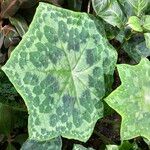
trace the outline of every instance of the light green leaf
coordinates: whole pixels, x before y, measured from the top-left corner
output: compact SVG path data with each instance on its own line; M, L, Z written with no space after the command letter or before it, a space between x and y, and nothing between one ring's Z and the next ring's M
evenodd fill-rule
M94 127L97 120L103 116L103 104L101 101L105 94L105 82L104 77L107 76L109 77L113 75L114 69L116 63L117 57L116 51L114 49L103 36L99 32L94 22L88 14L74 12L44 3L41 3L37 9L36 13L27 33L16 49L12 53L10 58L4 67L2 68L23 98L28 108L29 114L28 128L29 130L29 138L42 141L56 137L60 135L67 138L74 138L86 142L91 135Z
M142 32L143 31L141 21L137 16L131 16L129 19L127 24L134 30L140 32Z
M150 49L150 33L144 33L145 40L147 48Z
M108 96L105 100L108 104L111 107L115 110L122 116L121 131L121 139L124 140L128 140L134 138L138 136L142 136L150 140L150 110L150 63L148 59L144 58L143 58L139 64L134 66L123 64L117 66L121 80L122 84L113 92Z
M132 10L133 8L134 13L136 13L134 14L138 16L142 15L143 11L147 8L149 1L150 0L127 0L127 1L131 7Z
M150 31L150 15L146 15L142 17L143 23L143 28L146 30Z
M73 150L95 150L92 148L87 148L79 144L74 144Z
M39 141L29 140L29 139L22 145L21 150L61 150L62 144L61 138L57 138L53 139L49 141L37 142Z
M101 17L103 19L110 24L114 26L118 26L116 27L121 28L123 25L124 27L125 22L125 18L123 13L117 1L118 0L109 1L111 0L92 0L93 7L97 15Z

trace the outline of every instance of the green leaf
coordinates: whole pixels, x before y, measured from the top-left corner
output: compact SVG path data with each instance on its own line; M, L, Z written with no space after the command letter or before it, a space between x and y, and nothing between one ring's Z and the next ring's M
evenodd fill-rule
M143 34L137 34L135 35L128 41L123 45L123 49L127 52L129 56L137 62L139 62L143 56L144 57L150 56L150 49L146 47L145 39L144 38Z
M112 46L108 42L99 32L94 22L88 14L74 12L44 3L40 3L33 20L29 28L28 32L24 35L23 39L18 46L12 53L10 58L4 67L2 68L23 98L28 108L29 116L28 126L30 139L34 139L42 141L56 137L60 135L67 138L73 138L82 141L87 141L93 131L94 126L98 119L103 116L103 104L101 101L105 94L105 83L104 76L112 76L116 62L117 56L116 52Z
M9 143L6 149L7 150L16 150L16 148L10 143Z
M150 15L144 15L143 17L142 15L143 24L143 28L146 30L150 31Z
M21 37L27 32L28 28L27 22L25 20L22 16L18 15L14 16L16 17L10 17L9 19L12 25L14 25L17 31Z
M128 21L128 25L134 30L140 32L144 31L143 30L142 28L141 21L137 16L131 16Z
M150 140L150 110L150 63L148 59L144 58L143 58L139 64L134 66L126 65L128 64L122 64L117 66L121 80L122 84L113 92L108 96L105 100L108 104L111 107L115 110L122 116L121 131L121 139L124 140L128 140L134 138L138 136L142 136Z
M39 141L29 140L29 139L22 145L21 150L61 150L62 144L61 138L57 138L53 139L49 141L37 142Z
M120 28L124 26L125 18L123 13L117 1L118 0L109 1L111 0L92 0L93 7L97 15L101 17L103 19L110 24L114 26L118 26L116 27Z
M133 10L135 14L135 15L139 16L143 14L143 12L147 7L149 3L149 0L127 0L128 4L132 7L130 8L133 9Z
M73 150L95 150L92 148L86 148L83 146L79 144L74 144Z
M144 33L145 40L147 48L150 49L150 33Z

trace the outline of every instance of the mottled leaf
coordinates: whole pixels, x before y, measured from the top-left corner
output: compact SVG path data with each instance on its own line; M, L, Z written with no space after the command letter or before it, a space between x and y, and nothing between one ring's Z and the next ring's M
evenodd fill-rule
M9 19L12 25L15 26L15 27L17 31L21 37L27 32L28 28L27 22L25 20L22 16L18 15L14 16L16 17L10 17Z
M87 148L79 144L74 144L73 150L95 150L92 148Z
M143 31L141 21L137 16L131 16L128 21L128 25L135 31L142 32Z
M54 138L56 139L52 139L48 141L38 142L39 141L29 140L29 139L22 145L21 150L61 150L62 144L61 138Z
M93 7L97 15L99 16L103 19L110 24L114 26L117 26L119 28L123 27L125 22L125 17L117 1L118 0L109 1L111 0L92 0Z
M121 86L120 86L108 96L105 100L108 104L110 106L115 110L122 116L121 131L121 139L124 140L128 140L134 138L138 136L142 136L150 140L150 110L150 63L148 59L144 58L143 58L139 64L134 66L123 64L117 66L121 80Z
M123 48L128 54L131 58L132 58L137 62L139 62L143 56L144 57L150 56L150 49L148 48L147 48L143 34L138 34L134 35L130 40L127 41L129 42L124 43Z
M12 53L10 58L3 69L9 78L23 98L28 108L29 114L29 122L28 126L30 139L34 139L42 141L56 137L60 135L67 138L73 138L82 141L87 141L93 131L94 126L97 120L103 116L103 105L101 100L105 94L105 83L104 76L112 76L117 57L116 51L110 45L103 35L100 34L94 22L88 14L74 12L60 8L45 3L41 3L37 9L34 19L29 28L28 32L24 35L23 39L18 46Z
M133 8L133 12L134 10L135 15L139 16L142 15L143 11L147 8L149 1L150 0L126 0L131 7L132 10Z
M144 33L145 40L147 48L150 49L150 33Z

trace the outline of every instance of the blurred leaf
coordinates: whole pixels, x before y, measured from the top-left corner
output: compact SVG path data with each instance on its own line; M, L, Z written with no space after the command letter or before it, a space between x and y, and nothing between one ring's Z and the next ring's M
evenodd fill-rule
M4 54L0 52L0 64L3 65L6 60L6 54Z
M135 15L139 16L143 14L143 11L147 8L149 1L150 0L126 0L131 7L132 10L134 11Z
M15 137L14 142L16 142L20 144L21 145L27 140L28 136L28 134L19 134L19 135Z
M68 2L69 9L79 11L81 11L82 1L83 0L67 0Z
M22 9L26 8L30 8L36 5L37 4L39 0L18 0L20 3L20 8L24 8Z
M13 117L14 113L14 112L12 108L3 104L0 103L0 133L2 133L8 136L13 128L14 126L14 115Z
M121 9L119 4L118 4L117 0L109 1L111 0L92 0L93 7L97 15L104 19L105 21L114 26L117 26L119 28L123 27L125 23L125 17Z
M9 143L6 150L16 150L16 148L10 143Z
M27 22L25 20L22 16L18 15L14 16L16 17L10 17L9 19L12 25L15 26L16 29L21 37L27 32L28 28Z
M61 138L59 136L58 138L52 139L48 141L38 142L39 141L30 140L28 139L22 146L21 150L61 150L62 144Z
M20 40L18 32L17 32L13 26L9 25L5 25L2 29L2 31L4 35L4 44L5 48L9 48L10 46L14 46L18 44Z
M144 38L143 34L137 34L135 35L123 45L123 49L127 52L129 56L137 62L139 62L142 57L145 57L150 56L150 49L146 47L145 39Z
M2 32L0 32L0 50L3 44L4 36Z
M14 15L18 10L20 6L20 2L17 0L3 0L1 3L1 17L3 18L7 18Z
M144 33L144 35L146 43L147 48L150 49L150 33Z
M79 144L74 144L73 149L74 150L95 150L92 148L87 148Z
M135 31L142 32L143 31L141 23L141 20L136 16L131 16L129 19L127 24Z
M144 29L150 31L150 15L144 15L143 17L142 15L143 27Z
M10 57L11 53L15 48L15 46L10 46L8 50L8 59Z

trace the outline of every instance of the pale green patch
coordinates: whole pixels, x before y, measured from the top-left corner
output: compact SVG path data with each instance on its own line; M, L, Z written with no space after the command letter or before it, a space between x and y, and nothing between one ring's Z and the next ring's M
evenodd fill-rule
M83 146L78 144L74 144L73 150L95 150L92 148L87 148Z
M75 139L86 142L92 133L96 122L103 116L103 104L101 100L105 95L105 88L107 83L105 81L108 77L112 77L117 58L116 52L103 35L100 34L95 23L88 14L74 12L60 8L44 3L40 3L33 20L28 31L16 49L12 52L11 57L3 68L4 71L17 90L23 98L27 106L29 114L28 126L29 132L29 138L32 139L41 141L48 140L61 135L63 137Z
M150 105L149 101L150 101L149 97L150 89L150 63L148 59L144 58L143 58L139 64L134 66L127 65L123 64L117 66L121 80L122 83L120 87L119 87L106 98L105 101L115 110L122 116L121 133L121 138L122 140L126 140L134 138L138 136L142 136L150 140Z
M147 48L150 49L150 33L144 33L145 40Z
M142 32L143 31L141 21L137 16L131 16L129 19L127 24L134 30L140 32Z
M150 15L144 15L143 17L142 15L143 27L144 29L150 31Z

